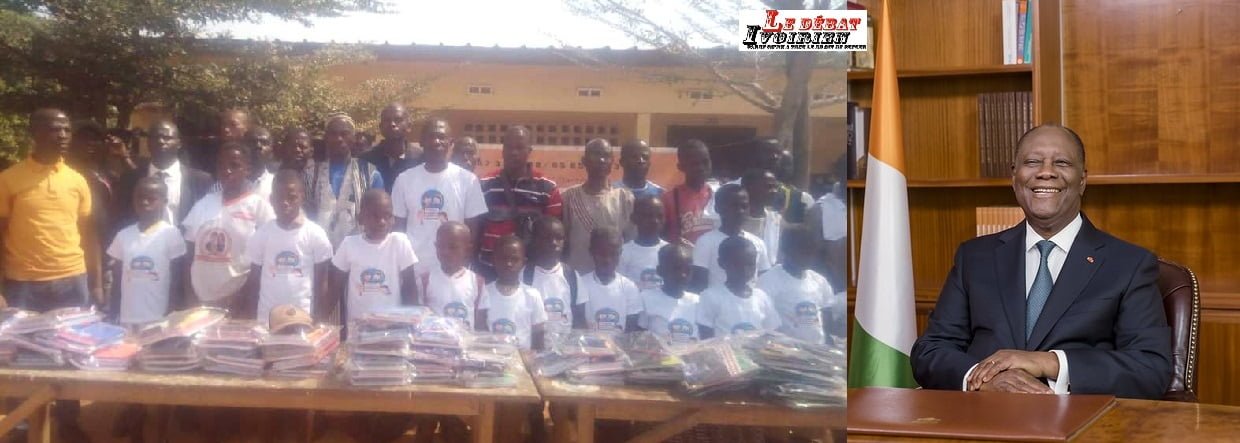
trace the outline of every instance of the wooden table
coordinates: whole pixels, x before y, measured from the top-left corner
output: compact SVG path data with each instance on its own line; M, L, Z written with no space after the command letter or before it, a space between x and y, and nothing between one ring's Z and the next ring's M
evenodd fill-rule
M23 419L30 420L30 441L48 441L50 433L49 403L54 400L79 400L142 404L369 412L390 412L460 416L472 424L474 442L491 442L494 438L496 403L540 403L540 397L527 371L523 367L516 371L518 383L512 388L474 389L436 385L414 385L394 387L354 387L335 379L310 380L250 379L214 374L157 374L137 372L92 372L73 370L29 370L0 368L0 397L20 397L26 399L0 422L0 435L4 435Z
M575 385L564 381L535 376L534 381L544 399L554 405L566 405L575 409L577 416L577 443L593 443L596 420L619 420L649 422L659 422L657 426L634 438L630 442L660 442L700 424L802 428L822 430L826 441L831 441L832 431L842 429L845 421L844 407L809 409L795 409L760 401L733 399L701 399L676 395L667 389L623 386L593 386Z
M1240 435L1240 407L1206 404L1160 401L1118 399L1116 405L1086 429L1076 440L1082 442L1105 441L1126 442L1130 441L1155 442L1235 441ZM963 442L967 440L880 437L848 434L848 442L899 441L936 442Z

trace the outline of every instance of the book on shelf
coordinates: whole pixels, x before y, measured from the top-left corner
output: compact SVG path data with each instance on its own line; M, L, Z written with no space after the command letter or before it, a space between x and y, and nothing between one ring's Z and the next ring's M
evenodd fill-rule
M874 17L867 15L867 29L868 35L866 51L859 51L851 52L850 68L855 69L874 69L875 34L874 23ZM847 10L863 10L868 12L867 8L863 5L854 1L847 1Z
M979 207L975 208L976 228L976 236L980 237L1001 232L1016 225L1024 219L1023 209L1018 206L1001 206L999 207Z
M1027 91L1001 92L983 93L978 95L978 126L979 168L982 177L1006 177L1010 175L1010 168L1014 161L1016 144L1022 134L1032 127L1032 93Z
M848 102L846 113L847 139L847 179L860 179L865 177L866 158L868 154L868 140L870 125L870 116L871 108L861 106L855 102Z
M1032 64L1032 15L1034 3L1028 0L1000 0L1002 4L1001 13L1002 22L1003 56L1004 64Z

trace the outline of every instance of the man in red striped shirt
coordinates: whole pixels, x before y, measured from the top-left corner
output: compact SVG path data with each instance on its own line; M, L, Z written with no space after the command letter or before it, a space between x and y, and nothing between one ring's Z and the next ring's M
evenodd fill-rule
M485 176L479 181L489 211L482 217L478 244L479 250L477 272L490 280L494 278L490 257L496 240L507 234L515 234L528 243L534 222L544 214L559 218L562 213L562 199L556 183L535 170L529 163L529 156L533 148L529 129L520 125L509 126L502 140L502 169Z

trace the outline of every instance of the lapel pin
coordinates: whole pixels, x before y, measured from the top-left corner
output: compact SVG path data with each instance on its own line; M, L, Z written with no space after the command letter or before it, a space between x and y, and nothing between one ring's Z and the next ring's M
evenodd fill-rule
M1087 256L1089 257L1086 257L1087 262L1092 263L1094 263L1095 259L1091 256Z

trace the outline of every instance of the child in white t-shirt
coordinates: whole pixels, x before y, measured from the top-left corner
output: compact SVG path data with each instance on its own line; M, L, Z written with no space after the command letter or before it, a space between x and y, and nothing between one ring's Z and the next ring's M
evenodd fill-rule
M438 226L435 251L438 255L437 266L419 272L419 285L422 289L422 304L429 307L436 313L442 316L459 320L471 329L475 318L475 310L480 300L484 284L483 278L466 267L473 253L473 238L470 229L463 223L451 221Z
M406 232L414 248L415 254L424 261L418 265L421 273L433 268L436 259L435 244L437 229L443 223L451 221L460 222L470 221L467 225L476 226L472 220L488 211L479 180L475 174L448 161L448 151L451 147L447 123L440 119L430 119L423 127L421 134L422 158L424 163L400 174L392 186L393 213L396 218L396 229Z
M754 276L758 251L751 242L739 236L726 238L719 246L719 264L727 275L724 285L710 287L703 295L701 305L704 320L703 324L711 327L711 334L700 334L704 339L713 334L728 335L751 331L775 331L780 325L780 318L768 296L761 289L753 287L750 283Z
M784 227L780 240L784 263L761 275L757 285L769 296L781 319L781 325L778 330L786 335L813 343L826 343L825 325L826 311L831 304L834 292L824 277L809 268L815 257L817 244L813 235L807 228L800 226Z
M163 221L167 199L167 187L161 180L146 176L137 182L133 196L133 207L139 221L118 232L106 252L113 261L111 268L113 282L112 313L119 324L134 327L162 320L169 311L172 290L181 291L179 282L181 262L186 253L185 241L176 227Z
M478 306L476 323L479 330L487 330L493 333L512 335L516 336L521 349L543 350L544 344L544 334L547 317L540 294L533 288L521 282L520 277L525 260L525 253L523 244L519 238L510 235L501 238L495 245L492 260L496 273L496 280L486 286L485 293Z
M305 185L299 172L281 169L273 180L270 199L277 219L259 227L248 243L247 251L252 267L250 274L251 286L258 285L257 291L252 288L245 293L251 297L257 292L257 300L250 300L245 307L256 307L256 320L266 326L271 308L285 304L295 306L319 319L327 318L332 312L324 294L329 263L333 253L330 241L322 228L303 215L301 210L305 194Z
M638 321L642 306L639 292L633 282L616 272L619 260L622 238L619 230L609 227L599 227L591 232L589 250L596 267L593 272L578 276L578 294L575 307L577 323L576 328L583 329L621 333L638 329Z
M366 314L398 306L416 304L415 274L413 268L418 260L406 235L398 232L391 232L393 221L391 201L386 192L381 189L371 189L364 192L361 200L359 220L364 232L344 238L332 259L333 269L329 278L329 298L345 294L346 324Z
M663 229L664 206L660 196L644 196L635 201L631 220L637 231L637 237L623 246L620 259L619 272L636 284L640 291L660 288L662 282L657 269L659 250L668 243L659 237Z
M248 175L252 163L248 146L237 143L226 143L218 151L216 175L221 186L220 191L207 194L196 203L183 221L184 235L192 254L188 264L190 280L187 291L204 304L238 310L240 302L240 293L251 267L246 254L246 244L258 227L274 219L273 211L268 201L250 190Z
M542 297L547 318L546 329L548 337L566 333L572 329L574 318L574 304L577 280L576 274L561 262L566 233L564 225L558 217L544 216L535 222L532 231L532 239L528 260L522 274L522 282L536 289Z
M701 324L699 295L686 291L685 287L689 281L692 270L690 249L686 246L678 244L669 244L659 250L657 268L662 282L661 287L644 290L641 294L643 309L639 317L639 326L667 342L675 345L694 342L700 338L699 330L711 334L710 327Z
M715 207L718 213L719 221L718 228L701 235L695 244L693 254L694 265L708 270L708 282L707 287L722 286L726 278L726 271L719 266L719 246L726 238L739 237L746 239L753 243L757 252L754 263L758 272L764 272L771 267L765 243L762 239L742 229L742 223L749 210L749 196L747 191L739 185L729 184L720 188L715 194Z

